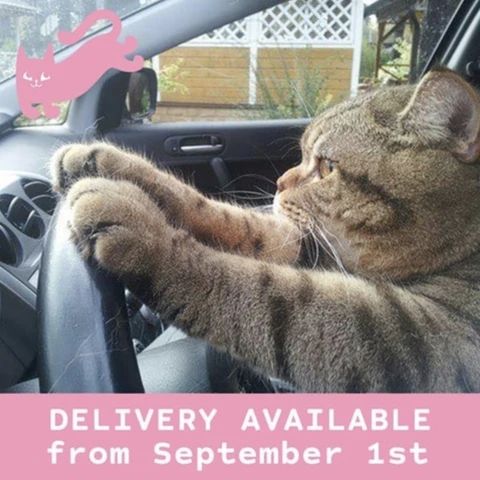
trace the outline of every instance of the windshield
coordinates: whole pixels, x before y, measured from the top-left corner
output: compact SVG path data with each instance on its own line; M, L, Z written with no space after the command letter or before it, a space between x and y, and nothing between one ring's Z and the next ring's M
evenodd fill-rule
M113 10L120 16L124 17L134 12L162 0L8 0L4 1L0 0L0 82L14 75L17 49L21 43L29 55L33 57L39 57L43 55L48 44L52 43L56 51L62 48L57 39L57 32L62 31L70 31L76 28L85 17L95 9L106 8ZM98 29L104 26L99 22L94 29Z

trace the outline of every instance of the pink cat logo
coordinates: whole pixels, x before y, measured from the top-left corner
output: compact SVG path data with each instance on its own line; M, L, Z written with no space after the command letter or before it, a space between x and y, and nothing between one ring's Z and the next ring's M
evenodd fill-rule
M53 46L50 44L45 55L42 59L34 59L27 57L23 46L18 49L16 70L17 76L17 93L21 109L25 116L31 119L37 119L41 114L33 105L42 104L46 118L55 118L61 113L55 103L77 98L90 89L99 78L108 70L112 68L127 72L134 72L142 69L144 60L142 56L136 55L132 62L124 57L135 50L137 46L136 38L130 36L122 43L117 41L122 29L121 21L115 12L105 9L95 11L86 18L74 32L59 32L58 39L63 45L71 45L81 40L92 26L99 20L109 20L112 24L112 31L91 39L82 46L72 55L60 63L55 63Z

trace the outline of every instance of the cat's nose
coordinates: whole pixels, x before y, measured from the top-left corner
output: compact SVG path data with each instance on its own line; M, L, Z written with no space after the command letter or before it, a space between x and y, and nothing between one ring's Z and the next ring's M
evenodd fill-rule
M285 190L286 188L286 183L283 175L282 177L278 178L277 183L277 190L279 193Z
M282 176L278 178L277 183L277 190L279 193L290 188L294 187L298 182L299 175L298 174L298 166L285 172Z

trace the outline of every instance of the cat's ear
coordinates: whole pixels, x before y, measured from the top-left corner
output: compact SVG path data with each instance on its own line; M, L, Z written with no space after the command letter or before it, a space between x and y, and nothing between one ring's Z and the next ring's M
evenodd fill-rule
M46 51L43 58L46 60L51 61L53 64L54 60L54 48L52 43L49 43L47 47Z
M413 132L423 141L427 144L444 143L462 160L468 163L472 163L478 159L480 154L480 98L478 94L469 84L453 71L444 69L430 72L420 81L408 105L400 114L400 121L405 132Z

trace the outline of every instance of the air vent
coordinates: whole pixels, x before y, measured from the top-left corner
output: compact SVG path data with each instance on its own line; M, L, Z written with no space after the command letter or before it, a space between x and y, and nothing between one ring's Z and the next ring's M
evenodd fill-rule
M26 194L38 208L50 215L52 215L55 209L57 201L55 194L52 191L50 184L44 181L32 179L24 179L22 182L23 187Z
M45 229L43 221L36 210L24 200L19 197L7 194L0 195L0 211L3 213L10 223L27 236L37 239L43 236Z
M18 242L14 236L7 227L0 224L0 262L13 266L18 264L20 257L20 250Z

